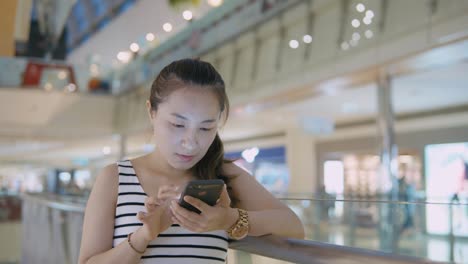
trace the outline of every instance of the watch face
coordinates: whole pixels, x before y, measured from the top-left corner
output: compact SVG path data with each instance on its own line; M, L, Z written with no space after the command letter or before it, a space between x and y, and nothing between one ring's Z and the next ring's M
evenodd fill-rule
M247 236L248 232L248 226L241 226L237 228L235 228L232 232L232 236L236 239L241 239Z

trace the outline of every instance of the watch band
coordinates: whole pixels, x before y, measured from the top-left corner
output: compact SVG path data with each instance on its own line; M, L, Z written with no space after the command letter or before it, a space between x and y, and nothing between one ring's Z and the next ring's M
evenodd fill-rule
M249 229L249 225L248 214L246 210L238 208L235 208L238 210L239 216L239 217L234 225L230 227L227 231L229 238L234 239L240 239L245 237L248 233ZM241 229L242 233L243 234L237 234L236 230L237 231L240 231Z

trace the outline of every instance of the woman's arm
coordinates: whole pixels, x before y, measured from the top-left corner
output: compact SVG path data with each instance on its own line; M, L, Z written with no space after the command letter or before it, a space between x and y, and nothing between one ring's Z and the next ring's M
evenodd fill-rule
M256 236L271 234L293 238L304 239L304 228L301 222L295 213L288 207L277 199L250 175L246 171L231 163L224 165L223 169L227 175L236 175L231 181L231 185L233 189L233 193L239 201L236 206L248 211L249 225L249 235Z
M118 173L117 164L107 166L97 178L89 197L85 212L81 245L79 260L79 264L90 263L137 263L142 256L132 249L126 240L114 248L112 246L114 231L114 219L115 209L118 193ZM144 236L141 226L131 237L131 241L133 246L140 251L144 250L149 242Z

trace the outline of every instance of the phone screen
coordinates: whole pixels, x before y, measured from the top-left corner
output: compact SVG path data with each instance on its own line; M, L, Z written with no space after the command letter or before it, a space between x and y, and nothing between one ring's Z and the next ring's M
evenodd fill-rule
M186 186L180 198L179 203L181 206L189 210L197 213L201 213L199 210L183 200L183 196L191 196L201 200L210 206L214 206L219 198L224 184L222 180L217 179L215 180L198 180L190 181Z

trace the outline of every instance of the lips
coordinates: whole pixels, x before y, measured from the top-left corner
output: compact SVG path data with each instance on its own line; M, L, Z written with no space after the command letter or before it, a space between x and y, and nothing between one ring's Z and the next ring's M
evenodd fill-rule
M195 156L191 155L187 155L177 154L175 155L181 160L185 162L189 162L192 161Z

